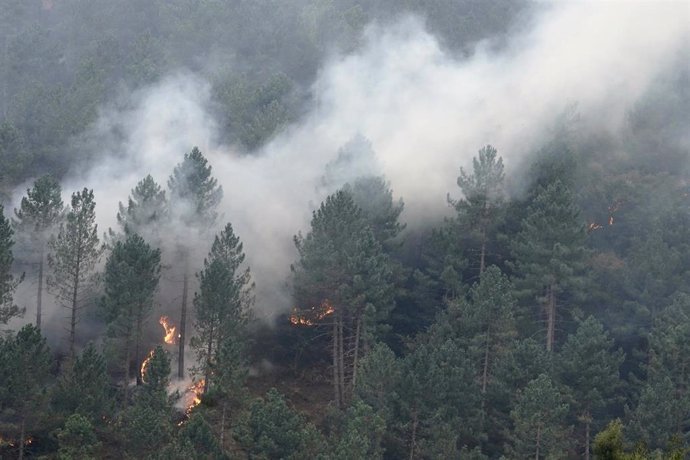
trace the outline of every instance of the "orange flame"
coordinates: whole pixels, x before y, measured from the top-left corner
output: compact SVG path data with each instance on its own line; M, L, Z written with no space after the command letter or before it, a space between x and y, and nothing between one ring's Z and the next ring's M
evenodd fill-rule
M155 350L151 350L148 355L144 360L141 365L140 370L141 380L144 381L145 374L149 363L153 356Z
M300 315L296 306L294 307L290 316L289 320L291 324L296 325L312 326L318 324L318 322L335 312L335 309L327 298L321 304L318 310L313 307L304 314Z
M191 410L195 407L200 404L205 385L205 379L202 379L197 382L195 382L189 387L187 391L192 395L192 398L187 406L186 413L189 414Z
M176 327L171 325L170 321L168 316L161 316L159 320L159 324L165 329L164 342L167 344L175 344L177 337L175 333L176 331Z

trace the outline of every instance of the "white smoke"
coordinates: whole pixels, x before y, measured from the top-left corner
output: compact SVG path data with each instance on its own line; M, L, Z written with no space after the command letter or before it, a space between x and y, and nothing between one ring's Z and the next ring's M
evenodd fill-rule
M175 164L196 144L208 158L224 191L220 223L230 221L241 238L257 285L257 310L261 317L290 306L290 295L285 286L290 264L296 258L291 236L308 228L311 210L325 197L318 187L326 164L337 156L338 149L359 132L371 141L379 163L397 196L403 197L407 207L402 219L414 224L436 218L446 212L445 193L457 193L455 183L460 165L467 167L478 149L489 142L498 148L508 168L515 167L537 146L551 124L564 109L576 102L583 128L616 133L621 130L627 113L658 75L688 52L688 4L684 2L566 2L540 6L543 10L508 39L508 45L498 49L489 42L478 43L470 57L459 59L446 52L418 19L407 18L391 26L370 26L365 33L364 46L352 55L332 57L322 68L312 90L315 104L303 119L285 130L254 155L241 155L234 147L218 144L217 127L209 113L209 83L187 72L169 76L152 87L131 94L124 107L104 109L98 122L79 142L94 150L99 164L85 172L71 175L64 185L65 194L84 187L95 189L100 231L114 227L118 201L124 201L137 182L149 172L163 187ZM198 241L199 253L207 252L211 241Z

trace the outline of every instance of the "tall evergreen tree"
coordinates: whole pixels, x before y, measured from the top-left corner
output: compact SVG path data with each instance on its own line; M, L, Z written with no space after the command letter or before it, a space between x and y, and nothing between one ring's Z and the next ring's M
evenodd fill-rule
M519 396L515 407L510 413L515 427L510 435L510 444L506 447L512 458L556 459L566 458L569 447L570 428L566 424L566 418L569 407L563 397L547 375L543 374L530 382L522 391Z
M13 231L9 221L4 215L4 209L0 204L0 324L6 324L13 317L23 314L23 310L14 304L13 299L14 291L23 278L15 279L12 273L12 265L14 260L13 251L14 242L13 237Z
M479 274L483 272L486 266L487 247L495 236L495 232L500 220L498 215L504 199L504 170L503 161L494 147L488 145L479 150L478 157L473 157L473 170L471 174L461 168L457 183L464 196L458 200L448 199L457 211L457 222L464 235L470 235L470 243L478 250L479 266Z
M346 184L342 189L351 195L355 204L361 209L364 217L369 224L377 240L384 246L397 236L406 227L398 221L404 207L403 199L394 200L390 184L381 176L363 176L356 179L351 183Z
M252 299L249 268L242 269L245 257L239 237L235 235L231 224L228 223L222 231L215 238L210 252L204 262L204 268L198 275L200 287L194 298L196 318L195 325L196 334L189 343L195 350L202 368L205 381L205 391L209 388L217 361L218 346L226 335L233 335L238 338L243 335Z
M95 204L93 191L85 188L80 192L72 193L71 208L67 214L65 223L61 223L57 235L51 238L48 244L51 251L48 256L48 262L53 274L48 279L48 285L54 292L61 305L70 311L68 336L69 355L73 358L75 354L76 328L80 317L79 312L86 307L86 294L89 289L88 283L95 267L103 251L99 243L95 218Z
M85 417L93 424L104 424L104 418L110 416L113 410L113 398L110 381L107 372L105 358L90 343L75 360L74 364L66 375L62 376L53 394L53 407L58 411L65 414L79 414Z
M142 337L142 327L153 307L153 297L158 285L160 274L160 250L152 248L142 237L135 233L129 233L124 241L120 240L116 242L106 262L104 277L104 286L105 294L101 302L108 325L109 336L121 343L117 343L118 349L122 349L123 368L125 377L125 405L127 401L127 392L132 357L135 363L139 363ZM137 373L137 385L141 384L141 374Z
M52 233L64 216L64 205L61 195L61 187L58 181L48 174L36 179L32 188L27 190L26 196L22 197L20 208L14 211L16 218L13 222L15 229L23 235L23 239L38 263L38 279L36 309L36 325L40 329L42 320L42 300L44 277L44 265L46 246Z
M294 268L294 281L295 297L298 304L312 306L319 311L322 322L328 321L332 326L332 336L335 405L342 407L349 398L356 383L358 361L362 353L362 345L370 344L377 323L386 318L392 306L393 287L390 263L352 198L347 192L339 191L327 198L313 215L310 232L304 237L300 235L295 237L295 243L301 259Z
M118 206L117 220L122 230L139 234L150 244L159 246L160 233L167 220L169 211L165 191L156 183L151 175L147 175L132 190L126 206L120 202Z
M0 364L3 371L0 376L0 407L5 428L12 427L18 439L19 449L19 459L23 458L27 432L35 428L34 424L45 416L45 409L48 398L48 386L51 377L50 370L52 362L50 352L45 339L36 327L30 324L20 329L15 336L0 340Z
M583 283L584 260L586 253L584 242L586 234L571 190L558 179L540 190L527 210L527 216L521 221L521 230L513 242L513 253L516 261L513 267L517 276L516 284L525 296L538 302L546 316L546 349L552 352L556 339L557 317L565 312L558 312L559 299L563 298L566 293L577 294Z
M171 369L168 353L159 345L153 351L144 372L144 382L134 400L134 404L123 413L120 423L122 434L126 442L126 452L130 455L137 458L147 458L156 453L171 440L172 432L172 407L167 391Z
M168 181L168 186L171 192L170 207L177 231L184 233L179 235L177 244L183 271L183 286L179 332L178 373L178 378L184 378L184 353L186 341L186 333L189 266L189 244L190 240L214 226L217 218L216 209L222 198L223 194L222 187L217 185L217 181L212 175L212 168L198 148L194 147L191 152L184 155L183 161L176 166Z
M674 434L685 440L686 445L690 443L690 389L688 385L690 381L690 295L678 294L670 305L659 314L649 338L649 354L646 366L647 380L643 384L638 404L631 414L631 429L636 436L644 440L650 448L667 448Z
M621 350L612 351L613 341L604 330L602 324L591 316L582 322L575 333L569 336L558 356L558 364L561 381L570 387L573 397L571 410L575 412L577 420L584 426L584 441L581 436L577 436L581 441L582 450L586 459L590 459L591 427L598 429L604 419L605 409L612 404L621 384L619 373L619 368L625 356Z

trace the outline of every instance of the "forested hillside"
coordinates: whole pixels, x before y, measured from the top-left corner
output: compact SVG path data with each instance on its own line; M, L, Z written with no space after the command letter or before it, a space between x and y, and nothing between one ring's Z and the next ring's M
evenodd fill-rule
M328 0L2 0L0 16L0 459L150 459L681 459L690 457L690 125L690 6L684 2L592 2Z

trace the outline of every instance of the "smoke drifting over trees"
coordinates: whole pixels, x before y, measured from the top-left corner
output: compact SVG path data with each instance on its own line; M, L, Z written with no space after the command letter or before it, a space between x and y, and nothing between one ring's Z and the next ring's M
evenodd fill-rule
M41 353L35 384L45 386L44 336L54 353L59 384L51 402L34 396L0 399L0 418L7 407L10 431L0 435L24 449L27 435L50 425L25 414L48 403L60 408L59 452L76 450L75 431L86 437L88 453L124 449L134 457L166 453L192 458L208 445L207 456L246 455L288 457L295 452L354 458L409 458L588 457L613 435L644 442L649 449L688 448L688 374L674 367L689 336L671 326L688 318L690 145L690 9L685 2L511 2L305 0L236 2L63 0L8 0L0 15L0 326L19 332L1 340L0 363L26 358L16 348L22 340ZM83 381L86 367L118 391L92 392L101 409L79 410L67 395L69 382ZM319 415L296 395L310 390L307 380L328 382L319 403L332 403L333 413ZM291 435L283 438L260 424L267 413ZM664 395L675 400L673 422L661 422ZM288 396L269 391L264 401L248 402L249 394L263 394L271 382ZM124 448L122 440L141 431L151 436ZM165 399L173 386L182 392L178 401Z

